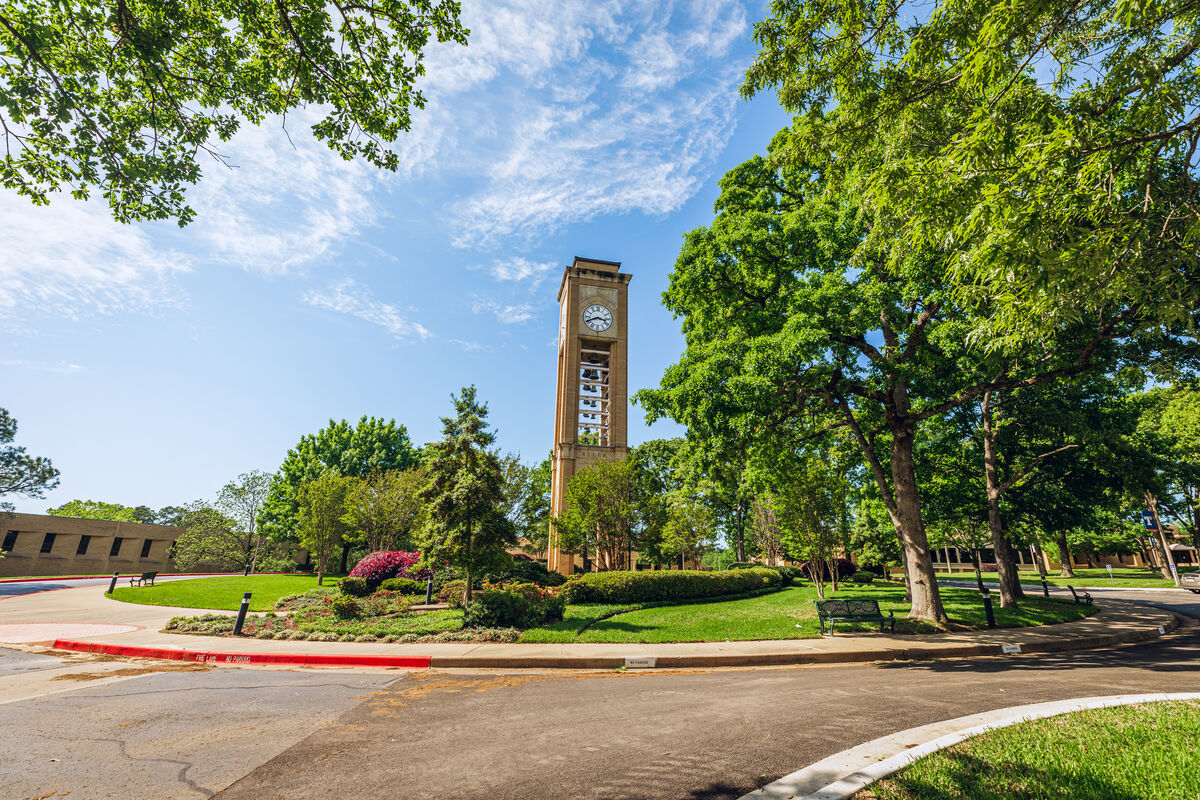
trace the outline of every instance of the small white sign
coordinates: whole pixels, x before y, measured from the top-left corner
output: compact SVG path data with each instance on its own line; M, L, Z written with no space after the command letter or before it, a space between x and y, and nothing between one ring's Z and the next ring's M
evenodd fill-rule
M1112 565L1105 565L1107 570L1111 577L1113 570L1113 569Z
M1017 654L1021 653L1021 646L1018 644L1002 644L1001 648L1003 654Z
M1165 630L1163 626L1158 626L1158 631L1160 635L1165 635Z
M625 657L625 669L642 669L655 667L656 657L649 656L643 657Z

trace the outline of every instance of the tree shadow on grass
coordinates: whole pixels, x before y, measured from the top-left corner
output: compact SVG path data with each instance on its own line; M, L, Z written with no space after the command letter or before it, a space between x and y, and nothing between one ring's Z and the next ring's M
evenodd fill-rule
M997 763L964 752L944 751L932 757L939 766L931 773L930 767L906 770L892 776L873 788L869 796L900 800L1060 800L1142 800L1144 795L1119 786L1102 774L1104 760L1100 759L1083 766L1078 772L1067 772L1057 768L1042 768L1023 761Z

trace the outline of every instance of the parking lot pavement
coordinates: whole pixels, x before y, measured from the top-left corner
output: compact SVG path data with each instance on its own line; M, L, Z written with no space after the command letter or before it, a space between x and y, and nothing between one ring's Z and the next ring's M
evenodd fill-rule
M138 797L160 799L208 797L398 679L396 672L359 673L339 670L297 671L254 669L216 669L201 665L85 657L67 658L0 648L0 723L5 747L0 763L0 796L6 799L69 797L73 800Z

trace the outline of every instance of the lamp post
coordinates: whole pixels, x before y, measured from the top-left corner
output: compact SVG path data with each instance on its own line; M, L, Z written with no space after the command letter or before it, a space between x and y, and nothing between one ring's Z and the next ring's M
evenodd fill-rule
M250 592L245 592L242 599L233 631L234 636L240 635L245 621L252 593Z
M992 601L989 590L985 588L982 592L985 613L988 628L993 629L997 627L995 619Z

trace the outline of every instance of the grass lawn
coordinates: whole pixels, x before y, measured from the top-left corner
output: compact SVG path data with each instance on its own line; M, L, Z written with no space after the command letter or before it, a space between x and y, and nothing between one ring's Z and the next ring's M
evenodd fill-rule
M1193 800L1200 796L1200 774L1196 760L1196 743L1200 738L1200 701L1156 703L1085 711L1029 722L990 732L920 760L904 770L854 795L855 800L1023 800L1027 798L1068 798L1072 800L1132 800L1149 797L1158 800Z
M665 606L612 614L621 607L584 604L568 606L563 622L524 632L522 642L682 642L814 638L821 635L813 600L817 598L816 590L808 585L745 599L689 605ZM1016 612L995 607L997 624L1002 627L1037 625L1080 619L1095 610L1055 599L1027 598ZM941 630L932 624L904 619L909 607L905 604L903 588L895 584L861 585L848 584L835 596L827 589L827 596L875 597L883 611L896 610L898 633L929 633ZM986 627L986 620L979 594L973 591L944 586L941 594L954 629ZM877 626L861 625L856 629L873 630ZM838 625L838 631L856 628Z
M1114 567L1111 582L1106 569L1075 568L1075 578L1064 578L1059 576L1057 571L1049 572L1046 579L1049 584L1059 586L1112 586L1116 588L1174 588L1174 581L1164 580L1157 569L1125 567ZM957 572L951 573L940 572L936 574L939 579L949 579L974 582L975 576L973 571ZM1021 583L1028 585L1040 586L1040 577L1036 570L1029 571L1023 570L1020 573ZM982 572L984 582L996 582L998 577L996 572ZM1179 567L1179 573L1194 571L1195 567Z
M240 606L243 592L252 592L250 611L270 611L279 598L302 593L317 586L317 578L312 575L257 575L202 578L163 582L150 587L118 587L110 597L120 601L140 604L237 611ZM335 586L338 579L326 576L325 586Z

